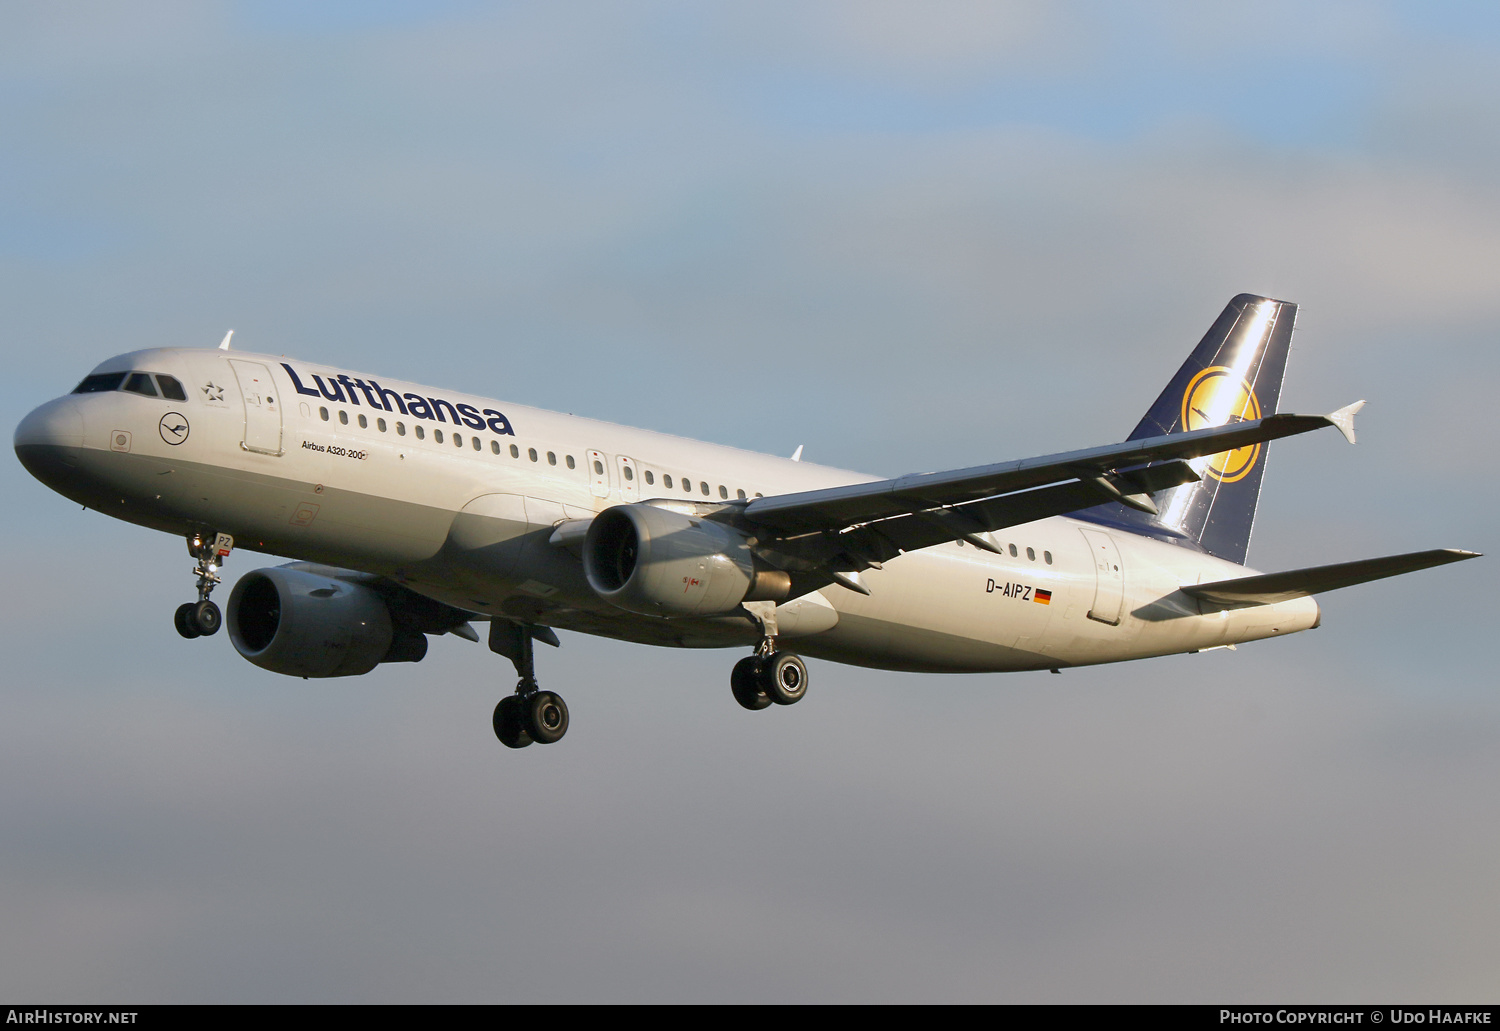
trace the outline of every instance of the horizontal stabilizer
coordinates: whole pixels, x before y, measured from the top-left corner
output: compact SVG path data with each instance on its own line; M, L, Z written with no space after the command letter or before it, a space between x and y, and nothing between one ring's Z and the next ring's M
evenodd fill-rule
M1272 604L1479 556L1479 553L1455 549L1438 549L1427 551L1282 572L1180 587L1183 593L1219 606L1230 608Z

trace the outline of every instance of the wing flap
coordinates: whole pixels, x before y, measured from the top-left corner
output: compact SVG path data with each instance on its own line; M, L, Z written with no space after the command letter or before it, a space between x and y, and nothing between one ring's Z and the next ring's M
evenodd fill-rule
M1479 553L1455 549L1438 549L1426 551L1248 577L1181 587L1183 593L1220 607L1231 608L1271 604L1476 557Z

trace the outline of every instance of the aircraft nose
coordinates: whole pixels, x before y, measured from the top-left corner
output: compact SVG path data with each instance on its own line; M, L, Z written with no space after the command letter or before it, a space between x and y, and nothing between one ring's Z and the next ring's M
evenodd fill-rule
M77 466L78 453L84 442L84 422L81 410L75 398L67 396L46 403L29 413L17 427L14 437L14 446L17 456L29 472L44 483L55 487L57 481L67 479L69 471Z
M70 395L55 399L35 409L24 418L15 431L14 442L16 447L39 445L74 447L82 446L84 433L83 419L80 407L75 399Z

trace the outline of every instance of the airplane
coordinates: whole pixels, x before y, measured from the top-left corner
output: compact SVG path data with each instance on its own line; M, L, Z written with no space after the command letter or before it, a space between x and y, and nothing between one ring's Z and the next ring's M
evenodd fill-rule
M1353 444L1355 403L1323 416L1276 412L1297 310L1292 303L1244 293L1232 299L1125 441L1061 454L887 479L780 458L275 356L218 348L157 348L122 354L100 363L74 390L31 411L14 431L17 457L40 482L89 509L187 539L198 595L174 613L183 638L214 635L225 621L238 654L270 672L312 678L363 675L382 663L421 661L433 634L480 639L473 623L488 623L488 648L512 662L520 682L493 710L495 736L510 749L561 740L570 724L566 702L536 681L534 642L558 646L557 628L666 647L750 648L731 670L731 695L749 711L799 702L809 688L805 656L869 667L927 673L1037 671L1217 649L1319 626L1318 593L1477 556L1474 551L1441 549L1265 574L1244 565L1270 441L1332 426ZM211 597L226 558L241 544L294 560L242 576L222 613Z

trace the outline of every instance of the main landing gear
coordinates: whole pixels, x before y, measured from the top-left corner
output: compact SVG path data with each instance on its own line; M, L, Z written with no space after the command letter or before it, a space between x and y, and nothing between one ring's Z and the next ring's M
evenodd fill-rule
M491 623L489 645L492 650L511 659L520 678L514 693L502 699L493 712L493 727L497 738L508 748L522 748L532 743L550 744L560 740L569 728L569 714L565 701L556 693L540 689L535 677L533 643L537 639L554 647L560 644L554 632L548 627L524 625L496 618Z
M197 533L187 538L188 551L199 562L193 571L198 576L197 587L199 599L196 603L189 602L179 606L174 615L175 628L182 637L189 639L216 634L222 625L222 615L218 606L209 599L211 592L221 581L217 571L234 547L233 536L223 533L217 533L210 538Z
M773 704L790 705L800 700L806 693L808 677L805 665L799 657L789 653L773 653L769 655L756 654L740 659L731 672L731 690L737 702L746 709L759 710Z
M772 704L790 705L802 699L807 690L808 674L805 664L796 655L777 651L775 643L777 631L773 602L750 602L743 605L761 625L764 635L754 654L741 659L734 667L731 674L731 690L737 702L746 709L761 710Z

